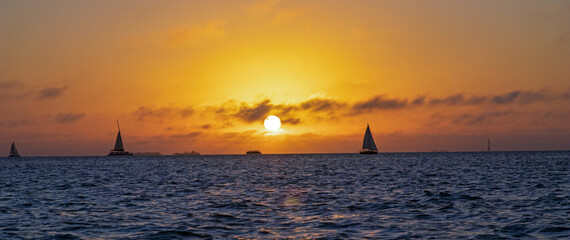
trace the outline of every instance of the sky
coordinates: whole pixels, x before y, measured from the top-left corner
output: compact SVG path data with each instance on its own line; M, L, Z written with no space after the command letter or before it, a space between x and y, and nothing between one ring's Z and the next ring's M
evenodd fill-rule
M490 137L492 150L570 150L570 1L445 1L337 1L265 0L227 1L0 1L0 137L7 155L13 140L23 156L105 155L114 145L119 120L125 150L132 152L159 152L166 154L195 150L203 154L241 154L255 148L264 153L342 153L359 152L368 123L380 152L453 151L485 151ZM264 129L264 118L274 114L283 121L280 132Z

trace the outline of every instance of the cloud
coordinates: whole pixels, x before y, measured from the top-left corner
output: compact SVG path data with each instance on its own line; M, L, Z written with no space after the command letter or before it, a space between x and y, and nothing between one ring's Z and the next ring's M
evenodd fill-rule
M502 94L485 96L479 95L466 96L461 93L455 94L442 98L433 98L429 99L429 105L445 105L450 106L459 105L457 106L466 105L475 105L490 104L503 105L517 103L523 104L560 99L566 99L565 94L558 94L554 92L544 90L542 91L530 91L516 90L518 91L513 91Z
M453 122L457 124L474 125L492 124L494 118L495 119L501 117L515 114L516 113L512 110L508 110L504 111L501 111L485 112L477 114L473 114L469 113L463 114L457 117Z
M270 101L270 100L267 99L254 105L250 106L244 103L242 103L237 112L233 114L236 117L246 122L252 122L262 120L266 117L273 107L273 106Z
M517 102L525 104L541 101L550 100L559 98L563 98L564 95L558 96L552 93L545 91L522 91L514 91L500 95L494 96L490 99L492 103L501 105L504 104L508 104L512 103Z
M462 103L463 103L463 94L454 94L456 95L449 96L441 99L439 98L432 99L430 100L430 104L434 105L437 104L456 105Z
M26 118L28 119L16 120L9 120L0 122L0 127L8 127L12 128L20 126L24 126L35 125L39 123L38 119L30 119Z
M301 119L299 118L282 118L281 121L281 123L285 124L296 125L300 123L301 123Z
M14 81L3 81L1 82L0 83L0 90L4 91L12 89L18 87L22 85L20 82Z
M243 142L243 139L251 139L251 137L260 133L259 131L255 130L245 130L247 131L235 132L226 132L221 134L219 138L220 139L227 141L229 140L231 141L236 139L242 142Z
M282 1L283 0L264 0L266 1L261 1L254 4L248 7L245 9L255 17L261 17L270 13L274 11Z
M54 99L60 97L67 90L68 86L58 87L45 87L41 89L30 87L25 86L22 82L14 81L2 81L0 84L0 100L5 100L9 101L13 100L16 101L20 101L34 99L39 100Z
M203 133L201 132L189 132L191 133L182 134L178 134L170 135L171 138L194 138L199 136Z
M197 24L190 26L182 26L174 27L168 30L164 34L164 40L167 46L173 48L177 47L181 47L189 45L200 45L206 43L216 42L220 42L224 38L226 33L225 24L225 20L221 19L216 19L206 22Z
M164 48L181 48L194 46L200 46L208 44L221 42L226 36L226 20L219 18L194 24L185 24L174 26L155 32L133 35L123 39L120 43L122 47L131 48L138 48L150 46Z
M31 92L23 87L23 85L21 82L13 81L1 81L0 84L0 101L23 100L27 98Z
M520 93L520 91L516 91L512 92L500 95L494 96L491 99L492 103L499 104L506 104L514 102L516 100Z
M267 23L267 25L273 26L277 26L281 25L285 23L292 22L300 24L307 24L308 20L307 16L308 16L309 7L305 6L293 6L292 1L274 0L267 0L258 2L250 6L245 8L247 12L251 17L261 19L260 23L261 22Z
M210 129L211 127L211 125L209 124L203 124L205 125L201 125L200 128L205 129Z
M270 25L275 26L279 25L283 23L290 22L294 20L301 19L303 15L307 12L307 8L301 7L297 8L291 8L278 10L275 14L271 22L270 21Z
M527 91L521 91L518 97L518 101L523 104L536 102L543 101L548 101L554 99L559 97L554 95L548 92L542 91L543 92Z
M343 109L347 104L335 100L322 98L313 98L299 103L291 104L273 104L268 98L252 104L244 102L229 101L220 106L207 107L206 111L210 111L225 118L234 118L247 123L261 121L271 114L279 116L282 120L282 122L292 124L299 124L301 121L298 115L301 112L309 112L313 113L334 111Z
M412 99L411 105L415 106L422 105L423 105L426 99L426 97L424 96L417 96L413 101Z
M344 103L329 99L319 98L313 98L306 101L300 103L298 107L299 108L303 110L310 110L315 112L324 111L329 111L339 109L347 105Z
M60 113L55 115L45 115L37 117L26 117L25 119L15 120L11 120L0 122L0 127L12 127L10 128L21 126L25 126L36 125L46 123L52 123L54 122L60 124L66 124L78 121L85 117L87 115L84 113Z
M37 97L38 100L53 99L60 97L64 92L67 88L67 86L63 86L65 87L57 88L45 88L39 91Z
M184 118L189 117L193 115L195 111L192 107L189 106L180 108L174 107L163 107L157 108L149 106L140 106L133 114L141 121L147 118L153 118L161 120L167 117L179 117Z
M181 108L177 110L179 115L184 118L193 115L194 111L193 108L189 107L184 107L186 108Z
M373 110L377 109L379 110L396 109L400 109L408 107L408 100L406 99L394 98L390 98L384 95L376 95L366 100L360 101L355 103L352 107L355 111L366 110Z
M464 94L460 93L459 94L455 94L442 98L432 98L429 100L429 104L432 105L439 105L439 104L451 106L456 105L473 105L482 104L486 102L488 98L489 97L483 96L475 96L465 97Z
M302 122L301 115L304 121L322 119L324 113L327 117L350 116L387 110L394 111L415 108L427 108L435 106L442 106L455 107L467 105L482 106L516 104L525 104L544 101L570 99L570 91L562 93L547 91L526 91L518 90L496 95L469 95L458 93L442 97L432 97L420 95L413 98L391 97L383 94L375 95L363 100L353 102L333 99L321 96L313 97L297 103L274 103L269 99L265 99L252 103L230 100L218 106L207 106L199 111L212 113L225 120L226 126L231 126L234 120L250 123L261 121L271 114L279 116L283 123L295 125ZM156 108L142 107L134 113L142 120L149 116L159 117L172 114L173 110L169 108ZM465 115L456 121L468 124L477 124L492 118L491 114L477 116ZM204 125L202 129L208 129L210 125Z
M55 114L54 119L55 121L60 124L64 124L73 122L77 121L81 119L85 116L85 113L61 113L56 115Z

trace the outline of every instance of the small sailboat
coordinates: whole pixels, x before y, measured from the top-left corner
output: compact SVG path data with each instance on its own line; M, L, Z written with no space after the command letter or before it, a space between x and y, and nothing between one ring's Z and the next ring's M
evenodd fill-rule
M118 130L118 134L116 140L115 145L113 150L110 150L109 154L106 156L132 156L133 154L129 152L124 151L124 149L121 135L120 131L120 127L118 121L117 122Z
M20 157L19 153L18 152L14 142L13 142L11 146L10 151L9 157Z
M360 154L377 154L378 152L378 150L375 143L373 138L368 124L367 123L367 128L365 134L363 142L362 151L361 149Z
M189 152L186 151L182 153L174 153L171 155L176 156L186 156L191 155L196 156L200 155L200 153L196 151L192 150L193 151Z

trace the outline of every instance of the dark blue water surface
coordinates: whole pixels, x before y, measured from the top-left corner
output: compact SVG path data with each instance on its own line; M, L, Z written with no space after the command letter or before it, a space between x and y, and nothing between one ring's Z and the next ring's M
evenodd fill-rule
M570 152L494 152L490 153L386 153L375 155L348 154L187 156L131 157L76 157L0 158L0 239L131 239L253 238L257 239L288 238L313 238L336 239L354 238L387 239L432 238L436 239L465 238L481 239L496 238L518 239L525 238L570 238Z

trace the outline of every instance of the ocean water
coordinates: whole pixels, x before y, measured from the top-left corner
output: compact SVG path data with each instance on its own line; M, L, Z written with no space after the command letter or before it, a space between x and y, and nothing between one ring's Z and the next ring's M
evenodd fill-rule
M184 156L132 157L35 157L15 159L0 158L0 239L254 239L408 239L412 238L459 239L557 239L570 238L570 152L482 152L478 153L383 153L376 155L345 154Z

